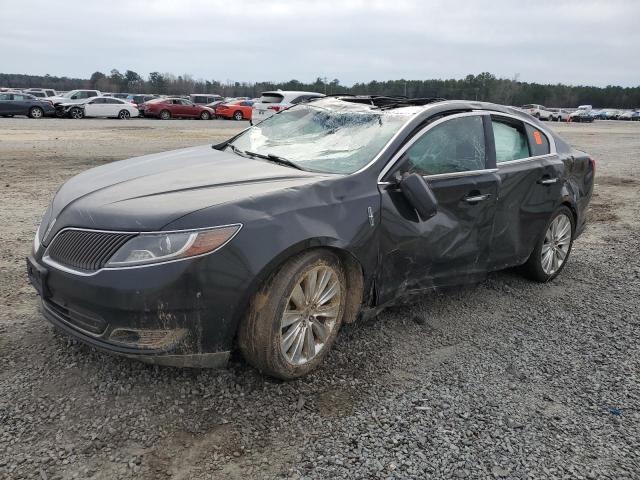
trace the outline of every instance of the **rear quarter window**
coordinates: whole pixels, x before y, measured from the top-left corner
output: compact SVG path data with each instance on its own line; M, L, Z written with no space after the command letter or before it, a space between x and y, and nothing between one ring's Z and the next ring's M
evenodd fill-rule
M526 123L526 128L529 139L529 142L532 156L546 155L550 153L550 143L547 135L538 129Z

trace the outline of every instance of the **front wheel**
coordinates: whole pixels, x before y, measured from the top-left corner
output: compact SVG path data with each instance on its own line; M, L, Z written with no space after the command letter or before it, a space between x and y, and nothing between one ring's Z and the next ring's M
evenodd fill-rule
M73 119L81 119L84 117L84 113L82 109L78 108L72 108L69 113L69 116Z
M211 116L210 116L209 112L203 111L200 115L200 119L203 120L209 120Z
M44 112L42 108L38 107L32 107L29 111L29 117L34 119L38 119L43 117L44 116Z
M540 282L547 282L555 278L565 266L571 252L575 227L575 220L572 212L567 206L561 206L553 215L547 224L544 234L540 238L527 262L523 266L523 272L528 278Z
M243 115L241 111L237 111L233 113L233 118L237 121L243 120Z
M239 346L246 360L263 373L282 379L291 379L305 375L320 365L330 350L341 325L346 303L346 279L340 260L330 252L321 249L297 255L288 261L268 280L254 297L240 326L238 338Z
M129 111L127 110L121 110L118 115L118 118L121 119L130 119L131 115Z

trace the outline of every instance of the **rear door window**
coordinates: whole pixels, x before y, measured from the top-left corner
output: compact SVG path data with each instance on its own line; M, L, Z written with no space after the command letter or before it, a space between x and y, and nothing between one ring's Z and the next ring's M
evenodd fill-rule
M425 132L404 154L401 169L402 173L417 173L421 175L433 175L486 169L486 150L482 115L473 115L449 119Z
M496 156L496 163L501 163L526 158L531 156L527 134L523 122L515 120L492 117L492 124L495 144Z

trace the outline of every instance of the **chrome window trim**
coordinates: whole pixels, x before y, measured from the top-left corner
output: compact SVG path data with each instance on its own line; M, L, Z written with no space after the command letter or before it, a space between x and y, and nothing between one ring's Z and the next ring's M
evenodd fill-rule
M208 227L204 227L192 229L187 229L160 231L127 231L109 230L93 229L74 227L66 227L59 231L48 244L42 257L42 262L56 269L79 276L90 277L104 271L115 271L157 266L184 261L209 255L214 253L221 249L234 239L243 228L243 223L235 223ZM61 264L52 259L48 254L49 248L58 236L64 232L69 230L101 233L116 233L134 235L144 235L165 234L189 232L196 232L236 226L238 227L235 233L222 244L212 251L193 256L158 262L138 265L115 267L103 267L95 271L87 272L74 269Z
M458 113L445 116L433 122L426 125L420 130L396 153L382 170L378 176L378 184L384 183L382 179L395 165L397 162L408 149L429 130L451 119L460 118L471 116L479 116L488 115L487 111L479 110L473 110L473 111ZM437 174L440 175L449 175L447 174ZM462 172L454 172L458 174Z
M523 163L535 160L543 159L549 157L553 157L557 155L556 153L548 153L550 154L538 155L539 156L526 157L521 159L511 160L503 162L497 162L496 165L498 169L502 166L507 166L515 164Z
M557 151L554 137L545 127L541 127L528 120L516 115L492 110L484 110L476 109L474 110L445 116L427 125L415 134L391 159L382 170L378 177L378 184L383 185L388 184L393 182L386 182L381 180L395 165L401 156L405 153L407 149L429 130L447 120L466 116L479 115L494 115L513 119L528 124L535 129L541 131L548 139L550 151L548 154L528 157L522 159L512 160L505 162L495 163L498 168L502 165L508 165L540 159L557 155ZM390 143L382 150L381 153L387 149ZM433 177L433 175L424 177L426 178ZM438 174L441 175L450 175L448 174Z

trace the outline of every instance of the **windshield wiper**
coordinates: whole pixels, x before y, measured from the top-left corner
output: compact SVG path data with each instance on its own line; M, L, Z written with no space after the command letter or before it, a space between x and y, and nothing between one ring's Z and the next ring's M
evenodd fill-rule
M248 158L247 152L245 152L241 150L235 146L231 144L228 144L227 147L231 148L232 151L237 154L246 158Z
M262 154L254 152L246 151L244 153L250 156L265 159L277 163L301 170L305 170L297 164L283 157L271 154Z

